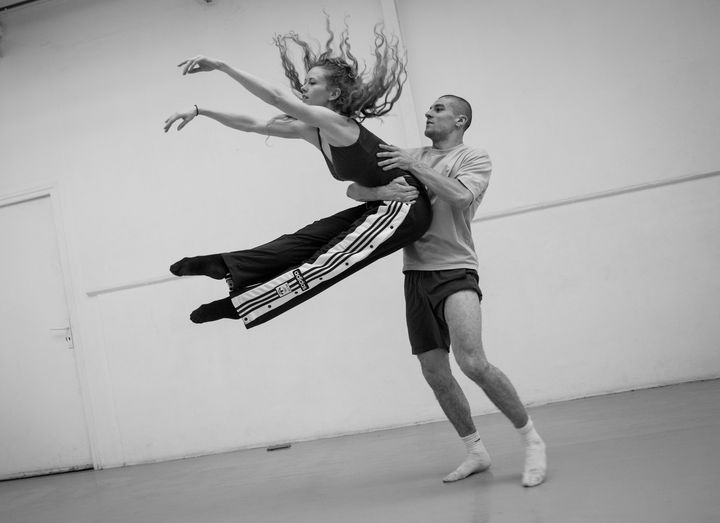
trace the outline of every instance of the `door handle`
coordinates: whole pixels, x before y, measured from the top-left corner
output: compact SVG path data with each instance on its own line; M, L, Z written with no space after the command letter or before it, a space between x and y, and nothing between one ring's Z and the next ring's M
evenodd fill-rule
M72 340L72 332L71 327L70 325L63 327L50 328L49 331L64 331L65 335L64 337L67 344L67 349L72 349L74 348Z

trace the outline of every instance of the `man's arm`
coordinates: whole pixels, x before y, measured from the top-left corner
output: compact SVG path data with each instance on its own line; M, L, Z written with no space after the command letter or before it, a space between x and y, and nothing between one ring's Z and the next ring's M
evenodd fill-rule
M354 200L363 202L376 201L398 201L408 203L414 202L417 198L419 194L419 190L406 182L405 178L399 177L384 186L372 187L368 187L353 183L347 187L347 196Z
M410 172L432 192L439 198L446 201L455 207L466 208L474 201L475 197L471 191L459 180L445 176L428 165L416 159L406 151L395 146L382 144L379 146L386 151L378 153L378 157L387 158L377 164L385 170L396 168L402 169Z

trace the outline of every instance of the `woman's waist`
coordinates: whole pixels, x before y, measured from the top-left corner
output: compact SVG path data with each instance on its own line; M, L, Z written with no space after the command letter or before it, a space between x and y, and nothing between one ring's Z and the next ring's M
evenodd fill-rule
M374 187L383 186L388 184L395 179L400 177L404 177L407 183L423 191L425 186L410 172L399 169L393 169L389 171L372 171L360 172L356 171L351 173L339 173L338 179L345 181L351 181L367 187Z

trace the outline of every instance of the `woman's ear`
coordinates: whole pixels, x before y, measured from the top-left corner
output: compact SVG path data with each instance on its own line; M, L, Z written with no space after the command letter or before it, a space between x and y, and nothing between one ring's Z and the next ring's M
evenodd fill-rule
M341 89L336 87L331 89L330 92L329 100L331 101L335 101L336 100L340 97L341 93Z

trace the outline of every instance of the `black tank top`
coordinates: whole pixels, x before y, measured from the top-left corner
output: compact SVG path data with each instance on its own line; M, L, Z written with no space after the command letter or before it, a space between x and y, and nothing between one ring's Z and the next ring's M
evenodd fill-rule
M338 147L328 144L331 151L332 160L328 159L322 148L322 140L318 128L318 138L322 154L333 177L341 181L352 181L364 186L371 187L386 185L395 178L410 174L404 170L396 169L385 171L377 164L384 159L377 157L377 153L383 151L378 145L386 143L361 125L356 122L360 131L358 138L355 143L348 146Z

